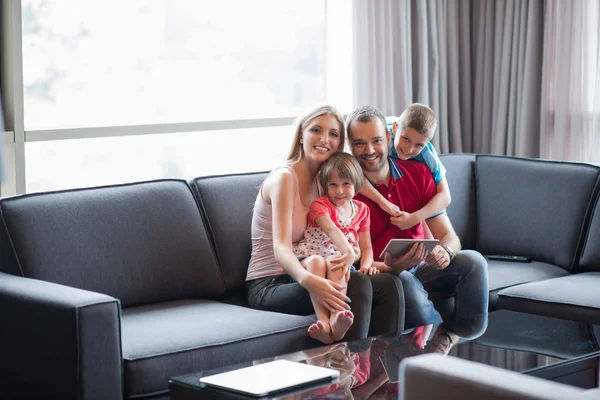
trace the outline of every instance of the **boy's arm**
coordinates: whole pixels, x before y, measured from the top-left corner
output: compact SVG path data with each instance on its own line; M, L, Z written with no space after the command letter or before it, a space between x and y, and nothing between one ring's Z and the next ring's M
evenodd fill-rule
M379 271L374 265L374 261L370 231L363 231L358 233L359 235L359 245L361 252L360 267L359 271L364 273L367 275L371 275L379 273Z
M342 254L340 259L339 268L335 267L331 270L336 270L343 267L348 267L352 265L355 257L355 253L353 248L340 229L339 229L328 215L321 215L316 218L315 222L331 240L335 246L339 249Z
M437 186L437 192L425 206L411 214L411 213L402 212L400 216L394 217L396 221L395 225L402 229L408 229L417 224L426 220L427 219L440 213L448 207L451 202L451 197L448 183L446 179L443 179Z
M359 192L361 194L377 204L380 208L392 216L397 215L400 213L399 207L389 201L380 193L376 190L368 179L364 179L364 182Z

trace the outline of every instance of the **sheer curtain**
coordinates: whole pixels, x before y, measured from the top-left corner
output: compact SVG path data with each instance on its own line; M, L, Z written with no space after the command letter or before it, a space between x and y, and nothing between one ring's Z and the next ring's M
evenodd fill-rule
M353 14L354 101L356 106L367 104L375 106L387 115L397 115L411 102L421 102L430 105L439 118L438 129L433 141L440 152L469 152L503 154L537 157L540 152L539 140L542 57L543 3L538 0L500 0L494 1L454 0L420 0L380 1L354 0Z
M597 0L578 0L574 1L546 0L544 39L544 58L541 117L541 156L545 158L600 163L600 7Z

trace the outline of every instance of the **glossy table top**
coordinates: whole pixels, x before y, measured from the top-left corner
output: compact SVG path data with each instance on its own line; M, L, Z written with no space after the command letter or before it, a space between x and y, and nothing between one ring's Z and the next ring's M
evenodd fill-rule
M600 326L502 310L489 313L487 330L478 338L466 341L462 340L450 350L449 355L518 372L532 373L596 352L600 350ZM424 354L421 350L411 343L409 334L396 338L378 337L336 344L263 359L244 364L172 378L171 383L198 391L198 398L211 398L206 396L207 389L200 386L199 377L280 359L285 359L333 368L340 371L340 382L326 386L277 397L282 399L347 398L367 399L373 395L377 398L396 398L398 388L398 365L403 358Z

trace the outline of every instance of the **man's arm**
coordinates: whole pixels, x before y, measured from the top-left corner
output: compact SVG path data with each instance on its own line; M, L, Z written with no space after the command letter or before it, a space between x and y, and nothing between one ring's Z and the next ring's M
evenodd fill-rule
M426 221L428 226L434 238L439 240L439 244L434 247L425 260L428 265L439 269L443 269L448 266L451 260L450 253L457 254L461 249L461 245L460 240L453 228L446 212L435 217L427 220Z

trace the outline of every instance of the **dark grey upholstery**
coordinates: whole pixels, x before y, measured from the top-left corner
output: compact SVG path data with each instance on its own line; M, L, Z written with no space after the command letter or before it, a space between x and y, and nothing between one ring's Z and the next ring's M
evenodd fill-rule
M442 162L447 170L446 178L451 190L452 200L447 212L455 230L461 241L463 248L470 249L476 249L475 239L476 235L476 197L475 174L475 155L471 154L448 154L440 156Z
M582 255L579 262L579 268L586 270L600 271L600 199L595 204L589 228L586 235L584 235L584 246Z
M200 199L200 203L207 219L208 228L211 233L224 277L227 290L245 289L245 279L251 251L251 241L250 232L254 203L260 186L268 173L252 173L223 176L197 178L191 181L191 188L195 189Z
M7 399L35 398L60 399L115 399L121 397L123 385L121 373L122 363L120 336L120 308L117 300L105 295L37 280L0 273L0 305L2 320L0 327L0 398Z
M584 222L592 202L594 189L597 182L600 168L588 164L565 163L508 157L488 156L477 156L476 166L477 186L477 249L484 254L502 254L531 256L534 260L549 263L570 270L575 264L577 251Z
M600 324L600 272L587 272L568 275L564 277L540 281L512 287L502 290L498 293L499 297L498 303L501 308L527 312L537 314L551 316L596 324Z
M140 305L189 297L215 297L224 293L224 285L194 198L186 182L175 180L149 182L97 188L27 195L0 200L0 207L24 276L106 294L119 299L123 307Z
M209 300L183 300L125 309L122 316L122 338L125 368L125 397L159 392L167 389L166 383L170 377L196 371L216 368L221 366L300 350L307 347L307 327L315 321L309 317L299 316L261 311Z

